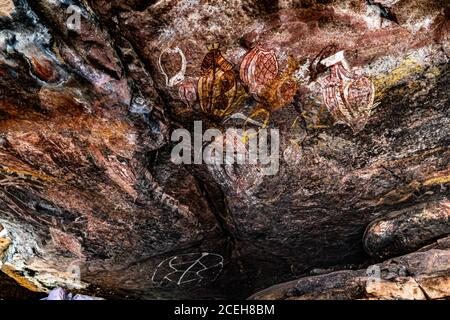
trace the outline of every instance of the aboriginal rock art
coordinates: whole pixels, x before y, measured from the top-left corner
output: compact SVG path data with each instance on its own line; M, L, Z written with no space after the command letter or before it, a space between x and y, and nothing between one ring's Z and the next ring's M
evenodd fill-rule
M12 0L0 0L0 16L10 16L14 11L15 6Z
M334 55L321 61L321 63L330 69L330 73L320 81L324 102L328 110L338 122L343 122L352 128L355 133L361 131L365 126L370 117L374 104L375 90L372 81L366 77L362 76L357 76L350 71L344 56L344 51L340 51Z
M338 50L336 45L332 44L325 47L313 58L309 67L310 82L311 81L316 81L318 77L322 74L327 71L327 67L321 63L322 60L335 54Z
M166 193L156 180L155 180L151 174L148 170L143 170L143 174L146 181L146 186L148 190L152 191L152 195L156 200L169 209L173 212L177 212L182 215L191 216L193 215L187 206L180 204L180 202L173 197Z
M259 103L250 117L251 119L259 114L265 114L264 123L267 125L270 113L279 109L290 103L293 99L297 90L297 84L292 75L298 66L291 58L289 61L289 65L283 73L279 74L279 68L275 53L264 50L261 46L257 45L252 50L247 53L242 62L240 68L240 77L255 100Z
M161 53L158 60L158 64L159 68L165 79L165 83L167 87L172 87L180 83L184 80L186 71L187 63L186 57L181 49L177 47L173 48L175 49L168 48L164 49ZM176 74L169 78L169 77L166 71L163 66L162 62L162 58L164 54L176 54L180 55L181 59L181 65L179 70Z
M223 269L224 261L223 256L217 254L203 252L205 253L192 253L173 256L161 262L153 273L152 280L158 287L183 286L193 286L213 282L218 276Z
M262 92L266 85L273 81L278 74L279 69L277 59L275 53L272 51L265 51L261 46L257 45L250 51L244 57L240 67L240 77L244 84L247 86L250 93L258 102L264 102L261 96Z
M187 81L182 83L181 83L179 87L179 97L187 107L192 108L195 103L197 100L197 88L195 83L191 81Z
M233 108L234 103L237 96L237 84L234 72L233 71L233 65L224 58L220 50L220 46L217 42L207 47L209 51L206 55L202 63L201 70L202 74L198 81L198 94L200 102L200 106L202 111L211 116L221 118L231 113Z
M236 130L228 129L227 133L215 138L215 139L207 148L208 152L204 152L208 155L208 169L216 182L238 195L243 193L250 194L253 189L259 186L262 182L261 166L255 161L250 161L250 144L258 142L255 139L257 135L256 130L252 135L249 130L242 132ZM235 150L231 155L228 150Z
M297 91L298 86L296 81L292 76L295 71L298 67L298 63L291 58L289 58L288 62L288 66L284 72L278 75L269 83L266 86L263 90L262 95L265 99L267 101L266 105L270 111L275 111L291 103Z

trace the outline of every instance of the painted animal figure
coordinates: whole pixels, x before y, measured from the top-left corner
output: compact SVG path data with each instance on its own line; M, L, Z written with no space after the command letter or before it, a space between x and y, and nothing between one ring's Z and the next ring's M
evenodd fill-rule
M266 107L272 112L277 110L291 103L297 91L298 87L296 80L292 76L292 75L298 67L298 64L291 58L289 58L288 65L284 72L278 75L271 81L266 85L262 92L262 96L264 99Z
M179 89L179 96L180 98L185 104L188 108L192 108L194 104L197 100L197 92L196 83L195 83L191 81L187 81L180 84Z
M186 58L183 52L180 48L176 47L173 49L164 49L161 53L159 57L158 64L159 68L165 79L165 83L167 87L172 87L180 83L184 80L186 71L187 63ZM162 65L162 57L164 53L179 54L181 58L181 65L179 71L173 76L169 79L169 77L164 69Z
M220 50L220 46L217 42L212 45L208 46L208 51L202 63L201 70L202 73L198 82L198 98L199 96L201 110L212 117L222 118L232 112L234 103L237 96L237 83L233 69L233 65L224 58Z
M365 126L371 114L374 105L375 89L372 81L366 77L354 75L350 70L344 57L344 52L340 51L334 55L321 61L321 63L330 69L330 73L320 81L322 88L322 93L324 102L328 110L335 118L338 122L342 122L350 126L355 133L361 131Z

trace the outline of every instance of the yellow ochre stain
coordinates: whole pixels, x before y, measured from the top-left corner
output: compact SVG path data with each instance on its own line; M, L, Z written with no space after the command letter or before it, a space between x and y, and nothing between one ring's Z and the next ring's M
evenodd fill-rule
M424 71L423 68L415 59L409 58L404 60L402 64L387 74L376 78L373 81L374 85L376 89L375 100L380 100L389 89L410 75ZM434 70L433 74L440 71Z
M407 186L404 187L399 190L393 190L384 195L379 201L377 205L384 204L394 204L403 202L408 200L412 196L413 192L421 186L429 186L439 184L444 184L450 182L450 175L446 175L448 176L443 176L439 177L431 178L420 183L416 181L414 181Z

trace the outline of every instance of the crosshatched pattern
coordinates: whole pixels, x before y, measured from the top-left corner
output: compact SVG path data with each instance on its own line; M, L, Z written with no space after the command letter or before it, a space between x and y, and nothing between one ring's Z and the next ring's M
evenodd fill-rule
M277 75L278 71L278 66L276 58L272 53L262 53L258 58L255 67L255 78L258 83L265 83L273 79Z
M212 253L191 253L189 254L182 254L168 258L160 263L153 274L152 280L158 287L183 286L192 286L209 283L215 280L223 269L224 258L221 255Z

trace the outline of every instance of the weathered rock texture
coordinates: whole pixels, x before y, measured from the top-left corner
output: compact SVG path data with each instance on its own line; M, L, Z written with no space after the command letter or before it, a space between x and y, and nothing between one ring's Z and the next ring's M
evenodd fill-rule
M448 234L449 135L450 131L449 102L450 7L448 1L410 0L366 2L362 0L324 1L295 1L107 0L2 0L0 14L0 223L5 229L3 237L9 241L1 269L35 292L61 286L117 297L167 298L241 298L273 284L295 279L315 268L373 264L375 259L411 252ZM179 128L193 129L194 120L203 120L203 128L249 127L252 123L235 117L227 119L200 111L197 88L208 46L219 41L221 54L233 67L224 74L226 93L219 92L214 100L231 105L231 111L280 130L280 168L276 175L266 176L253 166L174 165L170 160L172 130ZM255 44L275 54L279 68L277 78L268 80L269 91L258 104L239 78L240 61ZM334 85L327 76L331 73L319 60L344 50L347 79L352 99L338 106L357 110L341 117L324 102L324 83ZM440 297L445 290L432 267L441 268L436 262L427 269L414 269L387 293L375 293L375 297L396 297L406 282L409 298ZM363 91L372 82L375 100L359 115ZM448 248L404 259L448 258ZM339 282L353 281L354 273L343 272ZM231 82L237 95L231 104L229 99ZM330 92L345 99L345 94L332 88ZM392 230L382 229L383 224L394 226ZM295 87L295 97L287 94ZM363 240L365 229L373 220ZM422 280L420 274L431 274Z
M363 240L366 251L372 256L379 258L383 258L395 256L416 250L429 241L434 238L439 238L450 233L450 204L448 200L440 202L428 203L420 206L406 209L399 212L394 212L377 220L373 221L368 227Z
M450 255L448 243L436 244L434 248L395 258L382 263L370 266L365 270L344 270L321 275L305 277L298 280L274 286L253 295L249 299L262 300L313 300L331 299L348 300L352 299L389 300L433 300L450 298L450 278L449 274L450 262Z

